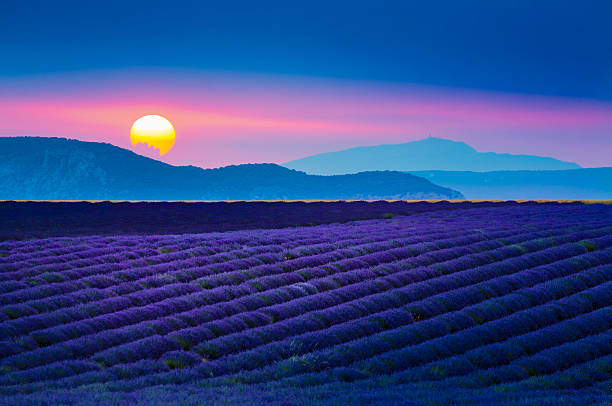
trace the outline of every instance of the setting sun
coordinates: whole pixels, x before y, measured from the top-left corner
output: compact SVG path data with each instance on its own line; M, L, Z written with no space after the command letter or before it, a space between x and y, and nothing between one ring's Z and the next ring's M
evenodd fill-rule
M175 140L175 131L171 123L164 117L157 115L147 115L136 120L132 126L130 136L131 141L134 146L141 142L147 144L147 146L159 149L161 155L166 153L173 147Z

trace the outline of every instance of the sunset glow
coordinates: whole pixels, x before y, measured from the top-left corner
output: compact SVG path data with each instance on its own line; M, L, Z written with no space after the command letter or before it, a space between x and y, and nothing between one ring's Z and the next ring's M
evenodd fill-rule
M608 165L612 150L606 140L612 132L612 104L607 102L426 86L271 75L223 74L165 70L145 71L126 70L75 74L71 76L51 75L15 80L2 86L0 93L0 136L34 135L73 138L85 141L108 142L150 157L160 159L171 164L210 167L253 162L283 162L313 154L358 146L408 142L432 136L466 142L478 150L549 156L575 162L585 167ZM125 134L136 118L152 114L160 112L180 134L180 142L173 146L173 135L151 143L139 137L128 139ZM550 139L557 140L552 149ZM160 150L147 149L148 144Z

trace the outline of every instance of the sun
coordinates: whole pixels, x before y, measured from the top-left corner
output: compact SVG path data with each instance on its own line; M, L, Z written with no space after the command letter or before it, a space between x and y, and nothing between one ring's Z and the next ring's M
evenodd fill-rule
M175 131L171 123L165 118L159 115L148 115L138 118L131 127L130 136L131 141L134 146L141 142L146 143L148 147L153 147L159 149L161 155L166 153L173 147L176 138Z

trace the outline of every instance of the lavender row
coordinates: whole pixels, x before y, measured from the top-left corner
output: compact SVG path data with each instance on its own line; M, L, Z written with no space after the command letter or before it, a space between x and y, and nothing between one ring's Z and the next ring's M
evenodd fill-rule
M477 371L462 377L450 378L442 382L453 384L457 386L489 386L501 383L525 380L531 377L551 374L565 370L577 364L584 370L591 370L591 375L595 379L588 381L589 375L567 382L576 386L582 385L589 386L599 380L612 378L612 371L606 363L607 367L596 372L588 366L592 361L612 355L612 328L600 333L587 336L577 340L546 349L533 355L520 358L506 365ZM580 323L583 330L589 328ZM606 316L610 319L611 315L609 311Z
M306 294L309 292L307 291L302 291L299 289L292 288L287 292L302 294ZM278 297L278 302L281 302L287 299L286 295L284 295ZM209 295L199 295L204 299L210 299ZM214 318L214 312L212 317L209 312L208 314L209 318ZM171 308L173 307L169 305L165 307L167 308ZM216 293L221 293L225 291L220 291ZM173 317L174 320L178 320L176 319ZM210 310L208 311L212 310L214 309L208 309ZM227 309L227 306L224 307ZM177 308L180 310L180 307Z
M348 333L343 331L352 329L351 325L345 322L351 319L362 308L380 312L403 305L401 301L393 300L394 296L393 291L369 296L366 301L360 300L349 302L330 308L328 312L316 312L320 314L303 315L283 322L248 330L243 333L234 334L207 341L194 349L205 358L217 358L256 347L258 352L264 353L268 351L263 345L273 341L290 338L292 345L299 347L302 353L339 343L334 335L337 328L342 330L342 336ZM479 284L467 288L475 293L465 295L468 299L458 303L452 302L459 292L452 291L431 297L420 302L410 304L403 309L419 319L429 318L475 304L491 297L507 295L517 289L528 287L581 270L581 268L566 268L557 263L549 265L552 272L547 272L546 267L537 268L533 271L541 270L537 278L530 278L529 271L525 271L506 277L500 277L482 284L491 285L493 289L481 291ZM612 277L612 266L604 269L595 268L580 273L581 278L586 278L587 287L606 281L605 277ZM452 306L446 307L439 305L434 307L437 311L424 312L420 309L429 307L430 302L437 303L452 303ZM312 332L312 315L326 321L323 326L315 324ZM550 283L543 286L550 294L555 291ZM558 298L568 292L568 287L557 291ZM571 277L567 277L562 283L579 283ZM609 256L601 261L612 260L612 251L609 251ZM360 338L357 329L352 338ZM273 343L276 348L279 343Z
M187 253L189 259L186 261L177 260L175 263L166 265L171 269L195 267L217 263L222 264L227 258L227 256L236 255L237 259L259 253L264 254L268 252L268 247L273 252L278 251L276 245L269 244L267 247L259 247L250 248L243 254L242 250L236 250L219 254L218 252L212 252L208 253L197 250ZM120 271L129 270L128 276L143 270L156 266L150 263L150 257L146 260L142 260L138 262L133 261L123 265L119 264L112 266L106 265L104 269L94 267L90 267L79 271L72 279L76 279L90 275L95 275L101 272ZM374 238L370 235L356 239L352 237L346 240L341 239L334 242L330 249L346 247L351 245L351 241L383 240L390 234L383 232L378 232ZM169 257L163 255L164 261L157 261L161 267L157 272L164 272L163 264ZM308 250L308 246L299 245L302 241L298 243L297 247L301 247L302 252ZM211 255L208 257L192 258L194 253L198 255ZM277 246L285 250L287 246ZM349 241L348 245L343 244L343 241ZM63 275L70 274L69 272L63 272ZM156 270L154 267L148 274ZM125 271L121 276L125 277ZM13 300L20 300L15 298L10 298ZM56 286L55 289L62 289ZM139 266L134 269L134 265ZM414 240L419 241L418 237ZM435 239L435 235L434 237L429 240Z
M277 237L301 238L307 235L313 235L312 230L306 228L289 230L276 230L272 233L261 230L253 231L249 230L230 233L211 233L202 235L186 234L179 236L162 236L158 235L133 237L102 237L98 236L69 238L63 237L38 240L31 240L17 244L0 243L0 249L9 251L8 257L1 259L1 263L16 262L21 261L22 258L11 253L15 252L32 254L23 259L31 259L35 257L36 252L42 249L51 251L51 253L61 255L73 252L73 250L66 247L66 243L74 246L74 242L78 242L83 246L95 245L100 244L104 246L127 246L144 245L166 246L178 241L178 245L192 246L196 243L205 243L218 245L233 241L227 237L234 238L238 236L243 236L250 242L256 241L258 235L269 235L273 234ZM323 226L331 237L333 235L334 225L329 226ZM372 224L372 222L361 222L365 224ZM382 224L382 228L391 224Z
M564 298L556 301L557 306L551 305L536 306L513 314L504 318L486 323L434 340L430 340L422 344L389 352L354 364L354 367L372 374L382 374L392 372L435 360L439 358L462 352L491 343L497 342L551 325L557 321L584 314L600 307L612 305L612 282L608 282L598 286ZM595 314L597 318L607 318L609 322L610 309ZM585 318L585 323L581 323L581 330L586 332L590 328L588 324L589 318Z
M71 320L83 318L86 313L92 314L79 305L77 315L70 315L66 309L62 310L60 318L57 322L65 322ZM20 305L16 305L3 309L3 313L11 312L15 313L16 318L21 313L27 315L28 313L32 314L35 310L29 310L27 303ZM125 298L109 298L110 303L117 303L118 300L122 300L125 305L140 305L152 303L144 298L139 298L138 302L133 303L130 297ZM39 316L20 319L24 322L35 322L39 319L39 322L52 323L51 315L42 315ZM382 249L398 245L395 241L390 243L382 245ZM283 266L298 268L295 264L290 264L296 260L287 261ZM244 262L244 260L240 260L242 265L247 268L250 265L256 265L256 263L250 262ZM157 291L164 289L162 288L145 291L150 296ZM362 252L356 251L348 251L348 255L358 255ZM8 327L16 327L19 320L9 323ZM118 311L116 305L111 304L111 311ZM199 286L195 285L192 289L193 292L199 290ZM324 256L318 256L320 261L330 257ZM376 251L366 245L365 249L369 251ZM208 273L209 269L202 269L201 272ZM341 255L341 251L336 251L336 256ZM368 254L364 257L370 257L375 254ZM30 326L26 329L31 330L34 326ZM186 291L182 288L181 292Z
M161 237L156 237L154 238L150 237L144 240L146 242L150 242L151 239L153 242L157 242L158 245L169 239L169 237L165 237L165 240ZM116 238L112 239L107 237L105 238L100 238L100 240L108 245L112 243L116 243L124 240ZM251 239L255 239L256 234L263 234L260 230L259 233L247 232L236 233L232 235L244 235ZM187 246L193 245L193 243L197 241L192 237L180 237L181 240L184 241ZM508 215L502 211L498 209L496 213L498 220L504 220L504 215ZM295 232L291 233L284 232L284 233L275 230L275 235L288 235L295 238ZM326 226L322 229L325 231L325 234L333 234L329 232L335 228L332 226ZM427 227L427 223L423 224L419 224L419 229L425 228ZM361 223L369 224L376 223L374 222L363 222ZM139 238L139 242L143 242L143 238ZM39 249L32 250L35 254ZM81 241L84 239L75 239L75 241ZM91 241L91 237L85 240L87 241ZM41 246L40 249L44 249L44 246ZM380 228L381 226L380 224L376 225ZM7 259L2 259L4 263ZM207 237L207 240L211 238L212 237ZM47 240L41 240L44 241L49 241ZM320 229L316 231L320 231ZM201 236L199 239L201 240ZM11 262L15 262L14 260Z
M281 361L247 376L240 377L252 381L265 381L323 369L353 364L355 369L388 373L402 366L396 362L402 351L411 351L415 363L420 355L434 354L438 356L431 348L421 352L414 350L419 345L427 347L436 344L435 337L446 337L435 347L442 349L460 345L470 345L472 339L476 344L487 338L493 341L502 339L500 334L516 335L524 328L522 324L528 320L520 312L528 311L533 307L547 309L547 304L552 297L544 293L547 287L533 290L533 295L525 296L520 293L508 295L498 299L491 299L454 312L447 313L403 327L368 336L322 350L309 353L299 358ZM600 296L591 300L603 306L610 304L609 282L603 287L597 286L553 302L561 306L568 318L573 310L569 306L575 301L579 303L585 300L583 292ZM203 364L200 368L205 376L212 365ZM465 337L461 340L455 338L458 333ZM522 301L514 301L514 297L523 297ZM214 371L228 373L220 368ZM492 329L495 325L500 331ZM531 320L528 325L534 325Z
M472 265L482 263L489 261L490 262L496 260L500 258L500 256L492 255L485 253L477 254L471 263ZM318 290L324 289L328 289L331 287L337 287L337 282L334 280L335 284L330 286L329 284L324 282L324 280L318 280L314 279L311 283L320 282L315 285ZM176 326L178 322L181 326L181 320L173 316L169 317L166 322L166 326L169 322L171 326ZM510 249L509 251L505 249L501 249L500 252L501 256L514 253L515 256L520 252L516 249ZM161 320L156 320L154 326L158 332L162 326L160 323ZM392 270L388 269L387 267L381 269L379 275L384 275ZM278 292L282 294L280 298L279 302L282 302L284 295L286 298L286 294L282 290ZM401 264L398 264L395 268L396 271L401 271L402 269ZM214 290L210 291L211 295L215 293L221 293L221 290ZM291 289L289 293L293 292L293 294L300 291L295 289ZM376 277L376 273L371 275L372 277ZM328 277L324 279L332 279L328 275ZM425 262L425 264L429 264L432 262ZM242 302L243 304L247 304L247 302ZM464 260L462 263L467 264ZM414 266L414 264L406 264L410 265ZM323 274L327 276L327 272ZM409 279L406 283L410 283ZM513 238L517 240L517 237ZM507 254L503 254L504 251ZM482 258L479 261L478 258ZM165 326L164 329L168 329ZM373 269L374 271L377 269Z
M405 382L422 380L441 379L454 374L462 374L480 368L487 368L499 363L509 362L518 357L538 351L548 346L557 346L566 341L575 340L583 336L609 329L612 325L611 308L606 307L535 331L511 338L505 342L486 345L467 352L463 355L453 356L442 361L436 361L421 367L412 368L390 375L394 381ZM546 292L546 297L557 299L570 293L575 294L583 291L598 284L612 279L612 264L586 270L571 276L553 280L534 286L536 292ZM287 380L290 384L303 385L306 381L311 384L322 383L338 378L347 373L347 367L336 367L325 373L305 374ZM363 378L370 376L354 368L349 368L353 373ZM506 299L524 292L532 291L532 289L524 289L507 296ZM590 281L588 285L581 284L582 280ZM450 350L456 350L451 345ZM585 311L594 310L590 308Z
M328 231L327 229L326 231Z
M282 301L282 298L281 299Z
M68 276L75 281L68 281L63 284L56 283L52 286L41 286L37 288L32 288L22 284L22 289L28 289L28 293L34 297L44 297L45 293L55 292L64 293L77 289L85 283L99 284L95 279L101 272L109 277L116 277L120 279L134 279L139 271L144 271L146 276L157 272L161 273L170 269L193 268L217 263L221 264L230 259L243 259L255 255L265 255L262 260L266 261L265 254L282 252L287 246L272 244L261 247L255 247L247 249L242 248L229 251L211 251L191 250L185 259L171 262L160 261L157 265L150 263L150 258L118 264L106 264L91 266L78 270L65 271L60 274L64 277ZM5 295L4 301L15 301L28 300L21 297L14 297L25 292L16 292L12 295ZM90 276L90 280L82 281L77 280ZM42 293L34 293L34 289L42 290ZM167 255L163 259L168 260Z
M562 369L552 374L543 376L539 375L527 378L521 381L513 383L507 383L497 386L503 390L526 391L533 390L537 390L543 387L550 389L575 389L589 387L595 389L599 386L604 393L609 393L612 386L612 354L594 359L591 359L581 363L573 365L566 369ZM473 386L473 382L466 382L466 380L473 377L469 377L454 381L465 386L469 385ZM493 382L490 376L479 374L480 377L485 379L481 386L485 386L487 381ZM608 337L604 345L606 345L612 342L612 337ZM569 360L575 359L570 355Z
M173 250L166 248L156 248L146 247L143 249L148 256L148 259L152 264L187 258L195 255L200 256L204 256L217 254L244 248L245 239L238 239L228 243L203 246L199 244L185 245L185 248ZM26 264L14 263L14 265L17 269L13 272L5 272L1 274L5 280L7 278L20 279L29 276L34 276L49 270L67 270L82 267L95 265L101 263L116 263L125 260L121 255L111 256L101 256L94 253L88 256L89 264L83 262L82 258L76 267L70 263L62 263L58 264L54 267L49 266L43 267ZM293 238L276 238L269 240L262 240L259 238L253 238L249 243L251 244L256 243L253 248L260 246L289 244L289 246L299 246L305 243L305 239ZM131 249L124 251L128 253L139 250ZM321 242L320 238L317 242Z
M190 370L180 374L174 373L162 373L162 375L155 375L155 371L151 371L154 375L138 379L136 383L132 382L128 387L140 387L152 384L168 383L172 382L177 383L189 381L195 379L199 379L198 377L214 375L212 369L216 369L216 373L222 373L223 372L209 363L205 363L200 367L193 371ZM83 374L83 376L77 376L70 378L66 378L64 384L69 387L78 383L91 382L89 381L101 382L116 378L110 376L106 373L91 372ZM297 361L302 368L306 367L310 368L315 367L329 368L332 364L324 360L318 362L301 357L295 360L295 356L289 361L289 365L293 364ZM264 371L254 371L256 375L248 377L243 374L239 374L234 378L230 378L230 380L236 379L241 380L267 380L279 378L281 376L276 373L271 374ZM453 323L450 319L445 318L441 320L444 324ZM293 346L292 350L299 350L299 342ZM372 328L376 328L377 323L372 319ZM286 373L290 367L280 367ZM482 307L484 310L490 301L484 303ZM417 329L420 323L411 325ZM610 288L606 286L603 290L605 293ZM354 350L349 353L355 354ZM558 287L561 293L562 288ZM346 333L350 334L349 329Z
M265 361L261 361L264 362L269 362L272 360L268 358L275 352L271 351L259 351L254 354L255 357L259 357L266 356ZM241 368L239 367L247 368L249 364L253 366L253 363L246 362L238 366L233 367L236 368ZM207 363L205 367L215 368L214 364ZM249 360L248 356L246 359Z
M35 322L39 319L39 323L52 320L47 318L41 318L42 316L37 319L32 317L24 319L20 319L26 322ZM16 320L9 323L4 323L5 328L13 329L18 328L19 324L15 324L21 320ZM174 284L178 286L171 285L166 288L177 288L182 287L183 293L185 288L191 285L181 286L184 284ZM148 294L151 295L157 291L164 290L161 288L147 291ZM27 330L36 329L35 325L30 325L27 327L23 326ZM121 298L116 298L118 299L111 300L111 303L116 303L122 300ZM364 257L375 257L375 254L369 254ZM128 300L123 299L123 304L129 304ZM84 315L83 310L79 307L80 312L79 315ZM63 319L59 319L60 321L64 320L66 316L64 316ZM412 251L407 254L412 255ZM380 262L380 258L376 261ZM159 298L163 298L162 294ZM398 258L394 258L392 255L392 258L396 259ZM16 333L12 333L13 336Z
M413 380L421 380L442 379L446 377L457 375L464 375L477 371L510 364L521 358L532 356L536 353L584 338L594 334L604 333L612 327L612 307L607 307L547 326L538 330L514 337L500 343L484 345L460 355L455 355L444 360L431 363L419 368L401 373L402 381ZM546 373L554 372L553 370Z
M368 282L362 286L358 285L359 282L369 277L376 278L368 269L358 270L353 274L358 278L343 281L337 277L329 278L334 282L331 286L325 283L317 284L318 290L321 286L326 290L333 288L330 292L324 292L287 302L274 300L272 305L264 308L264 316L260 315L261 311L254 312L254 316L258 316L259 323L268 323L271 317L274 322L290 317L303 311L308 311L312 309L320 309L322 304L326 307L339 303L352 297L358 298L398 286L379 278L376 282ZM178 331L171 334L184 348L189 348L198 342L218 336L219 332L211 331L209 326L201 324L207 322L206 318L202 319L198 315L197 327ZM244 323L224 327L231 329L244 329ZM395 271L404 271L401 266L397 266ZM213 326L217 323L227 323L217 320L213 321ZM415 263L409 263L409 268L415 267ZM350 276L350 273L344 272L342 276ZM401 282L405 284L410 283L410 279ZM337 288L340 281L344 287ZM238 318L243 315L239 314L233 318ZM198 313L206 309L197 309Z
M229 371L235 372L242 369L252 369L255 367L260 367L271 362L280 360L282 356L279 351L275 351L279 346L278 342L249 351L248 353L243 353L235 356L227 357L219 362L220 366L215 371L221 370L226 372ZM314 349L308 345L308 341L312 341L311 337L306 336L304 342L298 338L286 339L284 343L288 344L292 341L298 344L303 352L296 352L294 355L302 354ZM207 367L216 368L211 364L207 364ZM331 338L333 344L341 344L339 343L333 343L333 338ZM325 343L327 341L323 340L321 342ZM325 337L325 333L321 334Z

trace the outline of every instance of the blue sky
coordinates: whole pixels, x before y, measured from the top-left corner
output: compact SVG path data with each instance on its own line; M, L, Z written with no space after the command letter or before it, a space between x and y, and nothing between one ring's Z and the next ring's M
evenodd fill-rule
M0 71L2 76L49 72L132 67L172 67L222 71L259 72L339 78L364 79L608 100L612 100L612 1L548 1L501 0L489 1L196 1L61 1L3 0L0 4L0 52L3 56Z

